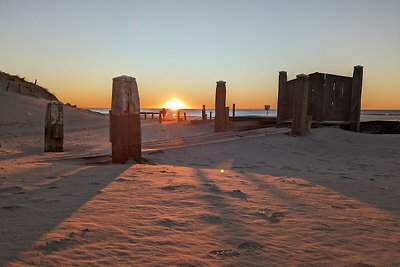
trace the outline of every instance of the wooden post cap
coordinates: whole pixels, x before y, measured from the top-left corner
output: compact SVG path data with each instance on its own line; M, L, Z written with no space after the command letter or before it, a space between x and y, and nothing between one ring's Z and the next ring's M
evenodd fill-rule
M280 76L281 75L284 75L288 73L285 71L279 71Z
M299 74L295 76L297 77L295 78L304 79L308 79L308 75L306 74Z
M363 69L363 66L361 65L358 65L354 66L354 69Z
M125 75L120 75L122 76L115 77L114 76L113 81L135 81L137 80L133 77Z
M225 84L226 82L221 80L216 82L218 84Z

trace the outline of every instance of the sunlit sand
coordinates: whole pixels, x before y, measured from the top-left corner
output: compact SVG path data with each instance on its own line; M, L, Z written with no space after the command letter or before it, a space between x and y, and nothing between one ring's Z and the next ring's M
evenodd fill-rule
M327 128L313 130L311 135L304 137L292 137L285 134L285 129L261 129L243 132L214 133L212 123L196 124L172 121L142 120L144 157L147 163L138 165L131 161L124 164L110 164L110 145L108 137L108 116L65 106L65 152L52 154L43 153L43 117L47 101L11 93L4 93L0 99L0 112L8 116L1 116L0 179L0 265L21 266L99 265L229 266L285 266L289 265L338 266L395 266L400 264L399 174L400 138L396 135L368 135ZM14 106L25 106L24 113L15 112Z

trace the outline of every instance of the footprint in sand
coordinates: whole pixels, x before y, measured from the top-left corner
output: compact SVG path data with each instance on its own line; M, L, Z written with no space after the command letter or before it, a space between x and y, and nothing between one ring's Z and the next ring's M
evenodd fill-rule
M261 253L263 248L264 248L264 245L261 244L253 241L247 241L238 245L237 249L243 252L243 253L250 254L256 254Z
M285 213L283 212L272 212L268 210L266 211L261 211L257 213L257 217L261 218L271 223L278 223L282 220L285 215Z
M240 256L240 253L236 251L228 249L229 250L213 250L209 252L209 254L214 255L220 257L235 257Z
M168 191L181 191L194 188L196 187L192 185L187 185L183 184L181 185L173 185L162 187L161 190Z
M181 226L183 226L183 224L170 219L166 219L168 218L160 220L159 220L156 224L160 226L161 226L169 228L173 228Z
M215 184L211 183L204 183L203 186L206 187L208 192L213 192L218 193L222 192L221 189L218 188Z
M357 263L352 265L350 265L348 266L355 267L375 267L376 265L369 264L360 262Z
M24 190L24 188L17 186L12 186L10 187L0 188L0 193L9 193L14 194L20 192Z
M222 222L222 218L221 217L210 214L203 214L199 216L199 219L208 223L213 224L220 224Z
M22 207L18 205L8 205L6 206L2 206L1 208L5 210L13 211Z
M237 190L233 190L229 192L228 191L228 195L229 195L235 198L243 199L247 199L247 194L242 192L241 190L235 189Z

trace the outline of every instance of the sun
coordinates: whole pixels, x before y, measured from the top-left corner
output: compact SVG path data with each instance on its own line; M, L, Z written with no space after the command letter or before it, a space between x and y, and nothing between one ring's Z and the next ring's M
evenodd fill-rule
M186 109L189 107L186 105L180 100L176 98L172 98L163 106L166 108L172 110Z

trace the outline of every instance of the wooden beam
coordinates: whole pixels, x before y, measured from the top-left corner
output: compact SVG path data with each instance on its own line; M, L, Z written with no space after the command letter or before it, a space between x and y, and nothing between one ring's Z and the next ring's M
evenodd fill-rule
M350 120L350 130L352 131L359 132L360 130L360 122L361 100L362 89L363 71L363 66L358 65L354 67L353 75L352 92L351 99Z
M297 135L304 135L308 133L307 121L308 99L309 83L308 79L308 75L303 74L299 74L297 77L294 93L293 119L292 122L292 134ZM311 120L311 118L308 119Z

